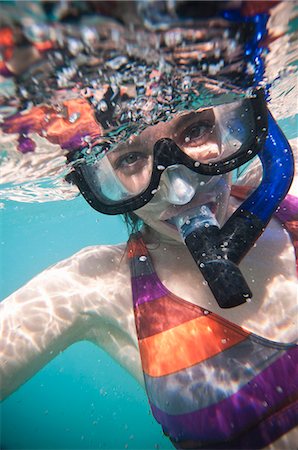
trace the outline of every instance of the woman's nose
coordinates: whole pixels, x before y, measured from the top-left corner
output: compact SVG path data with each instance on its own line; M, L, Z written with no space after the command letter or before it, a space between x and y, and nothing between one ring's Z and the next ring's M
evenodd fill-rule
M187 168L181 165L174 165L167 168L164 172L161 179L161 186L163 197L170 203L177 205L182 205L186 204L191 201L195 194L198 185L197 174L193 173Z

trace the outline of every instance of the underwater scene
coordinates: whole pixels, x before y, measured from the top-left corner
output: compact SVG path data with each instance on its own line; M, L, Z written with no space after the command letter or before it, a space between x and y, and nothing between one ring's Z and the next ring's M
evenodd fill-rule
M0 262L1 300L5 299L46 269L86 248L123 244L128 241L131 227L140 225L126 215L154 199L163 170L171 164L166 161L174 150L180 164L190 167L193 149L189 142L197 133L193 118L201 114L204 130L210 127L212 141L216 129L221 136L223 156L218 156L216 148L202 148L204 159L193 164L202 177L230 172L234 185L244 189L247 181L256 188L262 178L262 165L257 154L266 140L267 125L260 122L261 104L264 98L272 115L289 142L293 155L292 166L298 163L298 1L186 1L182 0L98 1L0 1L0 215L1 257ZM15 386L9 386L0 407L0 449L173 449L173 444L154 418L144 387L122 354L117 359L102 336L102 348L92 338L70 343L34 366ZM149 167L142 166L140 178L130 169L116 178L114 169L126 164L131 155L116 157L126 143L134 145L145 142ZM8 345L0 344L6 359L0 363L4 374L6 361L18 362L23 360L11 341ZM41 312L33 304L31 313L33 318L32 335L37 332L42 336L47 334ZM209 197L199 212L213 224L215 207ZM181 236L192 218L185 214L176 220L167 216L170 225L180 227ZM58 281L69 297L78 288L72 276ZM289 185L282 188L294 197L298 197L298 180L295 172ZM189 113L187 137L180 138L181 119ZM155 142L161 139L171 141L170 149L158 149ZM47 298L47 278L40 287L40 295ZM156 130L154 143L146 134L148 129ZM67 319L69 312L62 304L61 317ZM245 117L247 126L240 129L240 116ZM117 319L125 321L125 310L119 311ZM255 122L259 132L251 145ZM138 149L137 164L146 158ZM297 201L292 209L298 223ZM9 327L18 335L17 325L9 323ZM32 346L43 345L32 338ZM25 298L30 308L30 291Z

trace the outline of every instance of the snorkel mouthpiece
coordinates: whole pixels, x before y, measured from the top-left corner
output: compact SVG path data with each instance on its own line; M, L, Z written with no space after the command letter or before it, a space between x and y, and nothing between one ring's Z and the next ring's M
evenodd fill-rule
M209 286L216 300L221 308L228 308L236 306L246 302L246 301L253 296L239 268L228 257L228 242L222 242L219 225L214 215L207 205L201 205L196 215L192 217L180 215L175 218L175 223L184 242Z

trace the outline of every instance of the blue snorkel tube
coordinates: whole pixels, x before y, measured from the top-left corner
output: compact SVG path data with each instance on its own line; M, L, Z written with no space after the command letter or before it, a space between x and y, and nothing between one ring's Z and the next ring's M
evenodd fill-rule
M267 110L268 117L267 136L263 148L258 154L262 164L263 174L260 185L232 215L221 229L214 222L212 214L205 213L205 218L200 215L179 226L180 233L187 247L221 308L230 308L244 303L252 297L252 293L238 266L241 261L251 248L262 233L291 186L294 174L294 158L290 145L269 111ZM261 50L259 44L266 32L266 25L268 18L268 14L260 14L253 17L240 19L244 21L255 22L255 34L253 38L246 46L245 54L248 61L253 61L256 68L253 81L256 86L263 78L264 66L261 56ZM235 21L235 12L231 18L226 13L224 17ZM239 20L239 13L236 18Z
M227 257L236 264L239 264L250 248L262 233L291 186L294 174L294 157L289 143L268 110L268 135L263 149L258 155L261 161L263 170L263 174L261 182L257 189L247 198L221 229L222 238L226 243L231 239L235 241L233 245L228 246ZM245 241L251 243L248 249ZM245 237L242 230L243 226L245 229Z

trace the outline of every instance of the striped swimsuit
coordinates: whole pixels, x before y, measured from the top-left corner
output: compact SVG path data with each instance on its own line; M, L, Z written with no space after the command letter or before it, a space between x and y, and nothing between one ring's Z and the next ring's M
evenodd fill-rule
M153 415L162 426L163 430L177 448L246 449L261 448L274 441L298 424L298 407L297 403L298 385L298 346L294 344L282 344L268 340L249 332L211 312L178 297L167 290L156 274L149 254L140 233L131 236L128 245L128 255L130 263L135 320L146 389ZM297 237L297 218L292 216L298 210L295 197L288 196L278 214L293 238Z

